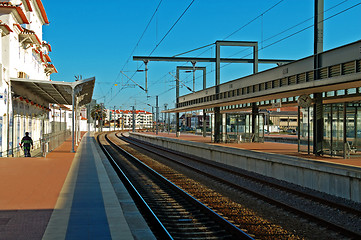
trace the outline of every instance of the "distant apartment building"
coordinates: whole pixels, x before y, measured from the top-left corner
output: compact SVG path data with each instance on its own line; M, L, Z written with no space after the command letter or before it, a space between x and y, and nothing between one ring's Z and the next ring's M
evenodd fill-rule
M105 121L111 123L108 125L113 126L115 121L116 126L120 128L132 128L133 126L133 111L131 110L115 110L107 109L106 112L106 117ZM148 129L153 127L153 117L152 113L142 110L136 110L134 111L135 121L135 128L140 129Z

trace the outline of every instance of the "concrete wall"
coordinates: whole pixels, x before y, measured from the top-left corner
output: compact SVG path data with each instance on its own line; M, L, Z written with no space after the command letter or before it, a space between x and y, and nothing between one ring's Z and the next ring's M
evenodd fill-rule
M187 153L210 160L222 163L267 176L302 186L308 188L350 200L357 202L361 202L361 169L356 167L339 165L325 162L316 161L295 157L269 153L265 153L227 147L210 145L210 144L201 143L161 137L146 135L138 133L130 133L130 136L138 139L178 151Z

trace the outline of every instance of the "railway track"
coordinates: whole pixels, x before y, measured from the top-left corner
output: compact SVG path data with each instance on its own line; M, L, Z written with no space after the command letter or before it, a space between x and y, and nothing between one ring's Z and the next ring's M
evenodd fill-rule
M98 142L109 159L120 177L148 222L157 238L162 239L253 239L253 238L191 196L143 163L130 153L119 147L119 140L114 136L109 136L102 134L97 137ZM113 143L117 140L117 144Z
M225 185L227 187L233 188L239 191L243 191L271 204L282 208L295 214L300 217L304 218L328 229L340 235L334 238L340 237L352 239L361 239L361 222L360 218L361 214L360 210L350 207L346 205L328 201L312 194L307 194L294 189L290 189L282 185L265 180L252 175L243 174L235 170L229 169L225 166L212 163L204 159L197 158L183 153L176 152L133 139L118 137L146 150L147 152L151 152L178 164L206 177ZM231 213L230 215L227 211L221 210L209 203L208 206L225 216L237 226L242 227L242 221L234 220ZM249 188L250 185L255 185L258 187L251 189ZM354 223L350 226L349 219L353 219ZM258 191L258 189L268 189L265 191ZM262 237L266 236L263 232Z

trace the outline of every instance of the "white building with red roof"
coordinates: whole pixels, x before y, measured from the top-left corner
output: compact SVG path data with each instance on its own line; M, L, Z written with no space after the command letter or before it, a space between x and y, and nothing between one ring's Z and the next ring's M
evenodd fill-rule
M18 140L25 131L29 131L33 139L40 139L41 131L37 130L42 123L42 118L48 114L50 110L48 105L37 96L28 97L26 89L22 92L22 96L12 94L13 90L11 84L12 79L18 79L41 80L50 81L51 74L57 71L48 54L52 51L50 44L43 39L43 26L50 23L49 22L45 9L41 0L9 0L0 2L0 103L0 154L7 155L3 150L16 147ZM43 129L49 129L45 125Z
M114 119L119 122L120 126L120 128L125 128L129 129L132 128L133 124L133 111L131 110L111 110L107 109L107 116L105 120L107 121L111 120L112 122ZM144 110L135 110L134 114L135 118L135 128L138 129L148 129L153 127L153 114Z

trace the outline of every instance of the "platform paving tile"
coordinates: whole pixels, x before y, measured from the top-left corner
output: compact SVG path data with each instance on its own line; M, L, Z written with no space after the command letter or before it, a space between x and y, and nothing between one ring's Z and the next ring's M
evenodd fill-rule
M19 157L8 157L0 158L0 219L8 219L0 224L0 240L41 239L47 226L62 187L65 180L75 154L70 152L71 140L68 139L45 157L33 157L29 158Z
M44 235L43 239L133 239L127 222L124 217L116 195L105 170L99 153L96 149L94 139L90 134L85 135L76 155L71 169L62 190L54 211Z

